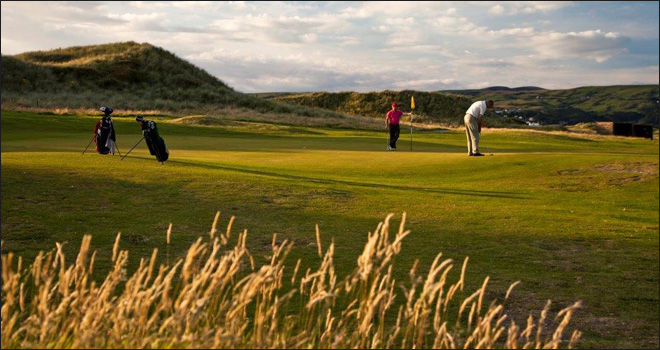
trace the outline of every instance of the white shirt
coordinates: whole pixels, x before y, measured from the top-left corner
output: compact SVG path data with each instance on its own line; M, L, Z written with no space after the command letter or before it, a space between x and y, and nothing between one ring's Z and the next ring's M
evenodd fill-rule
M487 109L486 102L487 101L476 101L478 102L474 102L466 112L466 114L469 114L477 118L484 115Z

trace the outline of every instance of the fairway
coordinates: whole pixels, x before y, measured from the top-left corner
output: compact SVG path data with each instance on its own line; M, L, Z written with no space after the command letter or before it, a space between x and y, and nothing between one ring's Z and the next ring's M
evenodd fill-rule
M1 221L3 252L12 251L29 260L41 250L51 250L57 242L66 242L67 256L75 255L84 234L93 234L92 247L99 250L98 273L110 265L109 256L117 231L121 231L123 244L130 247L133 268L156 247L165 252L165 234L170 222L173 226L171 255L179 258L198 236L207 235L216 211L221 211L220 228L235 216L234 230L248 229L248 248L259 262L269 253L273 233L296 242L289 261L301 258L308 267L319 264L315 242L315 224L319 224L324 244L335 242L335 260L339 277L349 273L371 230L391 212L397 224L403 212L407 212L410 234L397 264L410 267L419 258L421 269L427 268L437 253L460 262L469 255L468 288L477 288L485 276L491 276L490 298L501 298L510 284L520 279L511 307L522 324L528 310L541 310L548 298L556 311L580 299L584 303L571 325L585 333L579 347L658 347L659 324L658 140L573 135L566 133L486 130L481 145L483 154L487 147L495 156L467 157L464 131L418 132L414 135L414 152L409 151L409 129L403 128L397 152L386 152L386 129L381 132L326 129L251 122L223 121L214 126L183 125L171 119L157 119L159 130L170 150L170 160L160 165L142 143L123 162L116 156L98 154L91 148L81 155L98 117L61 116L2 111L1 124ZM114 118L118 146L123 154L141 138L139 126L132 118Z

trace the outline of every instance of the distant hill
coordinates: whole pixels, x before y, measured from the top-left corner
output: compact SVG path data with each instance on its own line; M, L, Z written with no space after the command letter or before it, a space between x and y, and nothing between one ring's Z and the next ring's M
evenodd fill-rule
M415 114L415 120L421 122L431 122L454 126L461 125L465 112L473 101L467 97L435 92L424 92L408 90L400 91L391 91L387 90L379 92L360 93L354 92L319 92L292 94L288 93L272 94L260 94L274 100L306 106L328 109L340 112L378 118L383 118L390 108L390 104L395 101L399 103L402 110L410 112L410 105L411 97L414 96L416 105ZM497 121L502 125L506 121Z
M371 117L381 117L388 111L391 101L399 101L405 109L409 109L410 96L415 96L418 117L420 121L433 122L449 125L460 125L463 114L472 102L491 98L497 105L486 115L486 124L492 126L505 126L522 123L530 119L541 124L576 124L582 122L611 121L647 123L659 125L658 103L659 85L633 85L626 86L583 87L563 90L550 90L534 86L513 87L495 86L482 89L454 90L427 92L407 90L403 91L388 91L364 93L349 92L277 93L265 93L257 95L273 100Z
M545 89L538 87L532 86L528 86L513 88L511 88L503 86L494 86L492 87L488 87L480 90L485 91L532 91L545 90ZM454 92L459 91L464 91L468 92L473 91L480 91L478 90L454 90Z
M3 107L76 108L96 108L103 105L110 105L117 109L148 110L158 110L176 113L211 111L229 107L243 108L264 113L294 114L304 116L344 118L335 112L289 105L238 92L205 71L163 49L146 43L125 42L101 45L72 47L47 51L29 52L11 56L2 56L0 75L2 102Z
M550 90L534 87L523 87L517 88L495 87L476 90L448 90L443 92L468 97L472 99L493 99L496 103L494 110L513 109L518 114L527 118L531 117L547 124L554 124L562 122L573 124L581 122L604 121L628 121L652 124L656 125L660 124L659 117L658 101L660 90L658 85L629 85L625 86L592 86L561 90Z
M496 101L495 110L511 109L526 119L530 117L547 124L588 122L601 120L630 121L659 124L658 101L659 85L588 87L564 90L548 90L532 86L512 88L498 86L477 90L459 90L432 92L407 91L388 91L364 93L347 92L279 93L245 94L236 91L219 79L168 51L146 43L125 42L102 45L72 47L47 51L29 52L11 56L2 56L0 66L0 82L2 108L25 107L54 108L96 108L104 104L126 110L158 110L175 114L207 113L228 108L236 108L268 114L292 114L302 117L345 119L345 114L382 118L392 101L397 101L406 109L412 95L417 100L416 121L460 125L463 114L471 102L481 99L492 99ZM507 125L513 121L490 114L487 118L490 126Z

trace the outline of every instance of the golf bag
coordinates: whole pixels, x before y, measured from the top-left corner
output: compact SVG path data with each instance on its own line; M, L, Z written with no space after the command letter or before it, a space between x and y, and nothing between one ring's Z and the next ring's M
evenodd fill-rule
M115 151L115 147L116 139L115 130L111 118L108 116L103 116L101 120L96 123L94 130L95 137L94 140L96 144L95 150L100 154L107 154L111 153L114 155Z
M164 141L160 136L155 122L147 120L141 120L140 123L145 141L146 141L150 154L155 156L159 162L165 162L169 157L169 151Z

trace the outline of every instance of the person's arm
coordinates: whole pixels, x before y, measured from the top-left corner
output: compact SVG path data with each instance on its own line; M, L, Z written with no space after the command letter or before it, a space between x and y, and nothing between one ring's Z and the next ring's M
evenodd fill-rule
M389 114L386 114L386 129L389 129L390 121Z
M409 116L410 118L411 127L412 127L413 119L412 115L414 114L411 112L402 112L402 115Z

